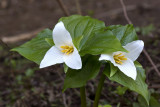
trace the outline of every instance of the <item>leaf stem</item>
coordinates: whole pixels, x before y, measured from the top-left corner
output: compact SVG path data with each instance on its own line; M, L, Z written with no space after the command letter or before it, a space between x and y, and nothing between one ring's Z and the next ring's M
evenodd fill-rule
M105 74L102 73L100 80L98 84L98 88L97 88L94 102L93 107L98 107L98 105L101 93L104 83L106 77Z
M80 92L81 100L81 107L87 107L86 103L86 99L85 86L84 86L80 88Z

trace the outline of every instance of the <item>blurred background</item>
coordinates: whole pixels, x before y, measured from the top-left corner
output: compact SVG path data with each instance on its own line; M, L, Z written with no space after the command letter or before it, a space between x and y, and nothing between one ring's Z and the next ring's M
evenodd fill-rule
M63 85L63 81L65 76L62 65L58 65L43 69L40 70L38 65L24 58L17 53L13 53L9 52L9 49L18 46L35 37L38 32L45 28L53 29L54 25L57 23L58 19L65 15L59 5L57 0L0 0L0 37L2 41L0 41L0 107L80 107L80 102L79 89L69 89L63 93L61 92ZM145 44L145 48L154 62L156 66L160 71L160 0L124 0L129 17L133 23L135 27L140 39L144 40ZM82 15L88 15L103 21L107 24L105 25L120 24L124 25L128 23L127 22L124 16L123 11L121 4L119 0L79 0L80 4L80 7L82 11ZM135 93L123 87L116 83L107 80L104 87L101 98L100 103L102 105L109 104L115 107L146 107L144 99L139 96ZM152 103L157 104L153 107L160 107L159 100L160 102L160 77L154 69L144 54L142 53L138 60L144 67L146 71L146 81L149 87L150 92L152 95ZM88 105L91 106L94 98L94 94L97 84L99 77L88 82L87 87L87 97ZM70 14L77 14L77 9L76 5L75 0L62 0L68 10L69 10ZM106 107L110 107L109 105Z

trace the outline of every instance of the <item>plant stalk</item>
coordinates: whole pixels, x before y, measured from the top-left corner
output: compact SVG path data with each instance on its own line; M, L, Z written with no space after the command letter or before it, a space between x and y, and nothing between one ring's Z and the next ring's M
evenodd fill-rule
M98 84L98 88L97 88L94 102L93 107L98 107L98 105L101 93L104 83L106 77L105 74L102 73L100 80Z
M85 86L84 86L80 88L80 92L81 100L81 107L87 107L86 103L86 99Z

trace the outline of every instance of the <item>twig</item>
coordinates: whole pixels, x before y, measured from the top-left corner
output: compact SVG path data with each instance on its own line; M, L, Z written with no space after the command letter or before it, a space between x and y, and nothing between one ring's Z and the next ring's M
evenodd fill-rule
M154 67L151 67L151 68L147 70L146 75L147 79L149 75L152 70L154 70ZM160 66L160 64L157 64L156 67L159 68ZM149 84L149 82L150 81L146 80L147 84Z
M126 7L123 1L124 0L120 0L121 4L123 9L124 15L126 19L129 24L133 24L132 23L127 14Z
M123 8L119 8L117 9L112 10L102 13L101 13L97 15L96 14L96 18L101 18L109 16L117 15L121 13L123 13ZM136 5L135 5L128 5L130 6L126 6L127 11L132 11L138 8L137 7Z
M151 58L148 53L144 48L143 51L143 52L151 64L157 73L159 77L160 75L160 73L155 64ZM124 0L120 0L123 10L125 18L129 24L133 24L132 23L128 16L125 5L123 1Z
M66 97L64 92L62 95L63 99L63 103L65 107L69 107L68 106L66 102Z
M64 4L63 4L62 0L57 0L58 3L65 15L68 16L70 15L68 10Z
M5 49L10 50L10 48L7 44L3 42L4 41L0 39L0 43Z
M157 67L154 63L149 55L144 48L143 51L147 58L150 62L155 70L160 77L160 73Z
M33 37L43 29L45 28L43 27L44 28L40 28L34 31L27 33L25 33L17 35L10 37L2 37L2 41L6 43L16 43L16 42L24 40L29 39Z
M78 14L82 15L81 9L80 5L79 0L75 0L77 11Z

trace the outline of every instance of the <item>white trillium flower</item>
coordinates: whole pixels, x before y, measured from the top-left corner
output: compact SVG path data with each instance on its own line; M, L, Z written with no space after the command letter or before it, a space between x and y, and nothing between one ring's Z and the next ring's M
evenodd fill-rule
M142 51L144 46L144 42L141 40L138 40L134 41L130 43L129 42L126 46L122 46L128 51L128 53L119 51L117 52L115 52L111 54L101 54L100 58L98 59L101 60L107 60L111 62L112 64L113 62L113 65L118 67L123 73L129 77L130 77L135 80L136 80L137 73L136 68L134 64L134 62L139 56Z
M69 67L73 69L81 69L82 67L82 63L81 58L78 52L78 51L74 45L72 41L71 35L70 34L66 29L62 21L56 24L54 29L53 30L53 40L55 44L55 46L52 46L46 53L40 64L40 68L48 67L49 66L60 63L64 63Z

